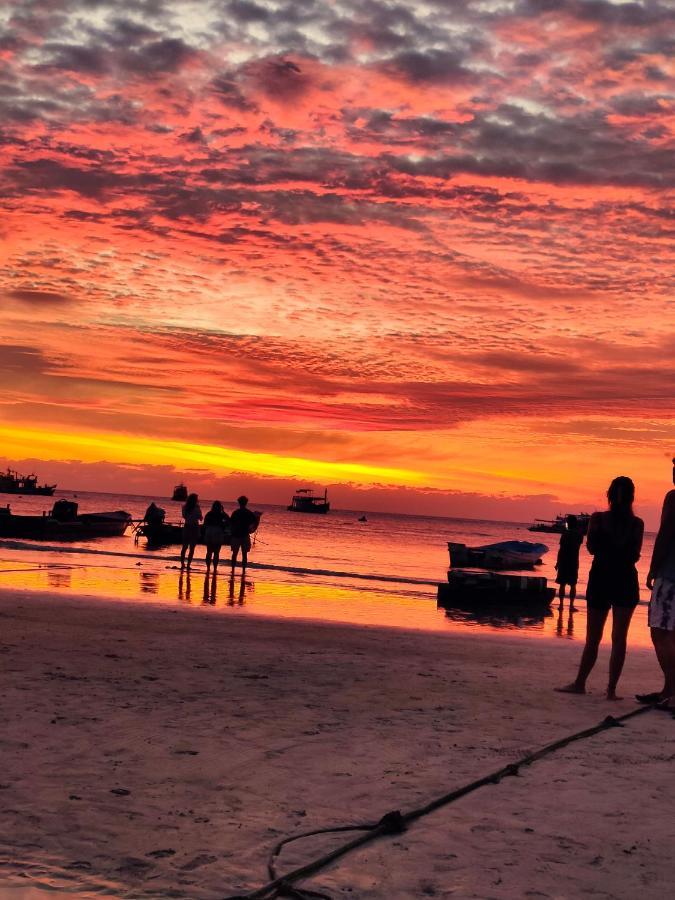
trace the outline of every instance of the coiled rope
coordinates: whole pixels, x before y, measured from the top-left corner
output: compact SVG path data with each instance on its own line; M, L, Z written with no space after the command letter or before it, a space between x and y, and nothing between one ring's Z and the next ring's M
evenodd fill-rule
M346 854L381 837L403 833L412 822L485 786L498 784L503 778L517 775L520 769L574 742L585 739L611 728L623 727L623 722L654 709L653 704L636 709L619 717L608 716L599 724L555 741L481 778L453 790L432 800L423 806L405 813L396 810L387 813L376 822L329 827L305 832L280 840L272 849L268 863L269 882L261 887L248 893L229 896L222 900L273 900L280 897L288 897L297 900L331 900L330 895L303 887L296 887L294 883L315 873ZM322 856L282 875L277 874L276 863L281 852L287 844L316 835L347 832L358 831L363 833Z

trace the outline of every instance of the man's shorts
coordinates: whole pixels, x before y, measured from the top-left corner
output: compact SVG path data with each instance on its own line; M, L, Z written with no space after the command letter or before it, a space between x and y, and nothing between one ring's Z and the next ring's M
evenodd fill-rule
M251 539L248 535L246 536L234 536L231 541L231 550L237 552L241 549L247 552L251 550Z
M648 622L650 627L670 631L675 631L675 581L669 579L658 577L654 582L649 605Z

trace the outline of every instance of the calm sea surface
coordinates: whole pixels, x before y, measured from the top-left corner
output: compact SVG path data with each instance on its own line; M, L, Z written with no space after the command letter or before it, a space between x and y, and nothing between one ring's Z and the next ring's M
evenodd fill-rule
M581 553L578 613L570 618L567 609L560 617L555 600L549 616L522 617L473 616L465 612L436 609L436 585L447 578L449 539L475 546L505 540L530 540L547 544L550 549L535 573L554 581L558 535L529 533L527 524L365 512L367 522L358 521L365 511L331 511L327 516L292 513L281 507L251 502L250 507L263 513L245 581L229 579L229 568L223 564L216 583L205 580L204 547L198 547L191 575L181 577L177 567L179 546L150 550L143 538L136 542L130 529L124 537L63 544L0 539L0 586L225 610L235 609L253 614L305 617L370 625L385 625L434 630L463 629L512 630L530 634L571 638L583 637L585 625L584 597L590 558L583 547ZM181 504L148 496L58 491L55 498L0 495L0 505L8 503L16 513L40 513L61 497L77 500L80 512L125 509L139 520L152 499L167 510L167 521L179 521ZM647 643L644 605L636 613L631 635L638 643ZM654 538L647 534L639 567L643 585ZM203 513L210 507L210 500L201 500ZM227 510L231 511L237 504L224 501ZM643 588L643 602L649 593Z

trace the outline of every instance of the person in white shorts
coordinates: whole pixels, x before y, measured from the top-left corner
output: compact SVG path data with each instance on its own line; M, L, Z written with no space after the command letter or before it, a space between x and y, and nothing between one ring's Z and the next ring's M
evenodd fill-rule
M664 675L664 685L661 691L636 696L639 702L648 703L662 702L663 708L675 710L675 490L670 490L664 500L660 526L655 542L649 573L647 577L647 586L651 591L648 618L652 639L658 660ZM675 459L673 459L673 481L675 484Z

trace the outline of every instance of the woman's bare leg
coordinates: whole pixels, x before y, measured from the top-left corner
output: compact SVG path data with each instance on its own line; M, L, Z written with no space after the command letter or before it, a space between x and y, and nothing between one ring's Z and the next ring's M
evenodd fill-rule
M574 682L555 690L562 692L584 694L587 679L594 666L597 659L599 645L601 640L609 610L587 608L587 625L586 642L582 655L577 676Z
M191 543L189 547L187 566L188 570L190 568L192 563L195 551L196 545L195 543Z
M623 668L626 652L628 630L634 611L634 607L613 607L612 646L609 668L609 678L607 690L607 698L612 700L619 699L616 695L616 687Z

